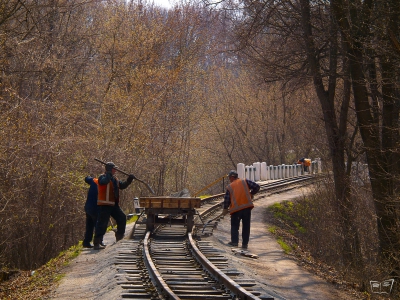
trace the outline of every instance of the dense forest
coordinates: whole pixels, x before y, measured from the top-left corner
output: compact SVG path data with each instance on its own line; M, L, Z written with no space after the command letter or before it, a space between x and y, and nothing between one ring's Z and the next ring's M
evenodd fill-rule
M186 188L193 194L241 163L266 162L270 164L292 164L300 157L321 157L327 174L331 174L331 185L320 189L332 189L334 209L339 221L335 230L343 248L337 259L345 266L366 267L366 237L361 226L363 217L374 220L377 246L373 262L385 266L385 274L399 274L400 222L399 180L400 38L400 4L398 0L325 0L191 1L178 3L172 9L164 9L146 1L46 0L2 0L0 8L0 227L0 262L3 267L34 269L83 238L84 216L83 207L87 191L84 176L101 174L104 167L93 158L114 162L123 170L149 183L158 195L168 195ZM148 195L148 190L137 181L123 193L122 206L127 214L133 211L133 198ZM352 166L368 163L369 183L361 187L351 181ZM360 215L360 195L367 195L373 212L371 216ZM222 186L214 186L204 193L221 193Z

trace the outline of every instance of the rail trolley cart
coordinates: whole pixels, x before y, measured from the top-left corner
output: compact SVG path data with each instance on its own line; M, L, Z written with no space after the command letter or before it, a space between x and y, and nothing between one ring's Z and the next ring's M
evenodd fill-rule
M137 221L140 224L146 224L146 231L153 231L155 226L159 224L182 224L183 226L187 225L187 232L191 232L194 225L194 217L197 213L195 208L200 208L201 202L201 198L180 197L159 196L155 197L140 197L139 201L140 205L143 209L141 214ZM141 218L144 213L146 217Z

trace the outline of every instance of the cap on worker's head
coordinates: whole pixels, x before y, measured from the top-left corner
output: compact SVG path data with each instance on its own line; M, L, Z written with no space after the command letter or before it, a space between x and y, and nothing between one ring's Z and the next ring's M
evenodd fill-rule
M115 169L119 168L112 162L107 162L106 164L106 168L108 166L110 166Z
M238 172L237 174L236 170L232 170L228 173L228 177L233 177L238 178Z

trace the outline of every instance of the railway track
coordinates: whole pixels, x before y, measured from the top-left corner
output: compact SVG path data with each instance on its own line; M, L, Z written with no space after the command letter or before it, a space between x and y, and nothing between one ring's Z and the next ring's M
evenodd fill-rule
M141 299L260 299L275 299L260 288L253 279L244 277L239 271L230 268L222 252L206 239L218 224L222 208L223 194L219 194L202 200L198 213L195 217L192 231L188 232L185 226L172 224L157 225L153 231L146 231L145 214L141 215L131 234L130 238L122 241L116 259L116 266L118 270L117 282L124 290L120 298ZM290 179L279 180L272 182L261 183L260 193L265 194L277 193L309 184L312 180L313 176L303 176ZM170 219L172 216L163 216Z

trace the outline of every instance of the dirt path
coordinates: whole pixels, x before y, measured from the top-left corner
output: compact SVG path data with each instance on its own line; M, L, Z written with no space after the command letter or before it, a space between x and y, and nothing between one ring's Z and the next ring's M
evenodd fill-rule
M108 246L102 250L84 249L79 256L72 261L66 268L64 272L65 276L61 281L57 289L53 291L48 299L61 300L90 300L88 299L104 300L121 299L120 295L123 290L117 283L117 270L114 264L119 249L123 246L124 240L115 243L115 239L114 232L108 232L104 237L103 241ZM126 237L131 231L134 224L127 224L126 233Z
M215 246L226 251L226 255L232 267L242 271L246 276L254 279L272 296L276 299L301 300L341 299L346 300L357 299L339 290L332 285L302 269L295 261L285 255L273 236L268 232L264 212L266 207L276 202L292 199L301 195L303 191L295 190L265 198L261 197L256 198L255 207L252 213L252 223L249 250L259 255L259 259L255 259L233 254L230 247L225 245L230 241L230 220L228 216L220 222L210 238ZM48 299L66 300L75 299L92 299L101 300L120 299L121 289L117 282L117 270L113 264L119 248L123 245L124 241L115 243L114 232L106 233L104 240L108 246L103 250L97 251L86 248L65 270L65 276L58 287ZM133 223L127 226L127 233L132 229Z

